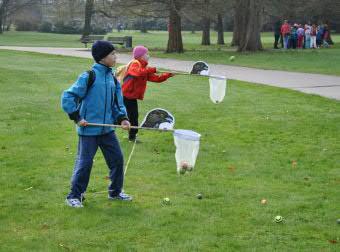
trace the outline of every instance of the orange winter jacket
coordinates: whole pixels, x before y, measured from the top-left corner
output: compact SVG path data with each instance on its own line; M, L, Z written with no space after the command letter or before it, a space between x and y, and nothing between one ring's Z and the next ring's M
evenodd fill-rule
M147 81L156 82L163 82L173 75L170 73L164 73L160 75L155 74L157 69L153 67L147 67L148 63L144 60L138 59L138 62L134 61L130 64L123 80L122 88L123 96L129 99L136 99L143 100L145 91L146 91L146 87Z

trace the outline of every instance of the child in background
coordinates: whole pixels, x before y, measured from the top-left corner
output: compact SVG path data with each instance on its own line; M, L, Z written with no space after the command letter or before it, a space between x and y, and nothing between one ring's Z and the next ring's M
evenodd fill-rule
M322 46L324 34L324 27L325 26L322 25L318 26L318 28L316 38L316 43L318 48L320 48Z
M155 67L148 67L149 58L148 49L143 46L136 46L133 50L133 56L134 60L129 64L125 75L123 81L122 89L124 98L124 103L127 110L128 117L130 121L132 126L138 126L138 100L143 100L146 89L147 81L156 82L160 83L165 81L174 75L171 73L164 73L160 75L155 74L157 71ZM133 142L137 141L136 137L139 129L130 129L129 134L129 141Z
M274 40L275 38L274 45L274 49L279 49L279 47L278 46L281 35L281 21L279 20L277 20L274 25Z
M307 23L305 26L305 47L306 49L310 49L311 41L311 28Z
M315 24L313 24L311 28L311 31L310 36L311 34L310 48L314 48L313 49L317 48L316 42L317 28Z
M284 23L281 28L281 33L283 38L284 48L287 49L288 49L289 45L289 40L291 29L291 28L287 20L285 20Z
M301 24L299 24L297 32L298 39L298 43L297 47L300 49L304 48L303 47L303 44L305 33L304 29L303 29Z
M297 33L297 24L293 24L295 25L291 28L290 41L290 46L291 44L290 48L296 49L297 45L298 36Z

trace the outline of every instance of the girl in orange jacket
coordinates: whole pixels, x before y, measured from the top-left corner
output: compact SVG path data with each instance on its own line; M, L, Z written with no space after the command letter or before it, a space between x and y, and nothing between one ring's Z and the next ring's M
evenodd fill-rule
M130 122L132 126L138 126L138 104L137 100L143 100L146 89L147 81L156 82L158 83L166 81L166 80L174 75L171 73L164 73L160 75L156 75L157 69L154 67L148 67L149 56L147 47L142 46L136 46L133 51L133 55L134 59L129 65L123 80L122 90L124 98L124 102ZM136 141L136 138L138 131L137 129L130 129L129 134L129 141Z

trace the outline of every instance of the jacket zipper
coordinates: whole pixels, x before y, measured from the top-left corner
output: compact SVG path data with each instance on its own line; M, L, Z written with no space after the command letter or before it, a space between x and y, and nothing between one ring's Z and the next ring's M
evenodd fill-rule
M116 78L113 78L115 86L114 97L114 104L116 104L118 111L121 112L121 110L118 102L118 98L116 92L117 87L117 83L115 79Z
M86 120L87 108L85 108L84 116L84 120ZM83 134L85 132L86 128L87 127L82 127L83 131Z
M104 115L103 124L105 124L106 114L107 97L107 86L106 75L108 74L105 74L105 104ZM102 128L102 133L104 133L105 127Z

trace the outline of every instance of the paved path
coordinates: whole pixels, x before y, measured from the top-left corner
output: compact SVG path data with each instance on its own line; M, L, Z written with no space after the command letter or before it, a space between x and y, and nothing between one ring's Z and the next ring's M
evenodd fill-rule
M271 70L265 70L252 68L213 64L209 64L211 69L211 74L218 75L222 75L226 76L230 79L232 79L273 86L287 88L299 91L306 93L315 94L329 98L340 100L340 77L318 74L312 74L291 72ZM52 54L58 55L71 56L86 58L91 58L91 54L90 51L83 48L58 48L36 47L22 47L0 46L0 49L4 49ZM152 58L150 64L162 68L177 71L182 71L189 72L194 62L192 61L185 61L170 59ZM126 54L118 54L118 62L124 64L129 62L131 58Z

